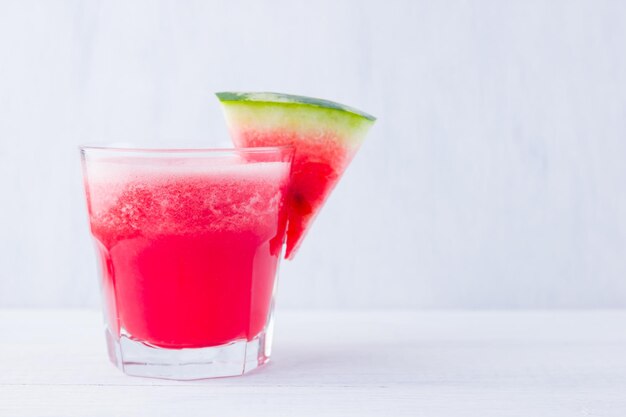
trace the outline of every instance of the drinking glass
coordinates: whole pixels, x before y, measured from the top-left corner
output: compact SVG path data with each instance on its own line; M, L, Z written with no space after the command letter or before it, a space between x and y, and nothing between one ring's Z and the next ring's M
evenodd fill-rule
M174 379L194 379L241 375L267 362L271 354L272 319L277 270L282 251L287 217L285 199L287 194L293 150L289 147L229 149L139 149L84 146L80 148L91 231L99 257L107 345L110 360L128 375Z

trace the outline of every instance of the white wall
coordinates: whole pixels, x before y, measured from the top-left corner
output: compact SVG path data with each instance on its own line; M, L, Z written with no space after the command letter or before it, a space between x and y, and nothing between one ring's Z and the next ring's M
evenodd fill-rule
M98 303L95 256L88 234L76 145L83 142L125 140L142 144L221 145L228 139L214 90L269 90L317 96L345 102L377 115L380 120L316 223L295 262L283 264L279 303L286 307L493 308L626 307L626 1L355 1L18 1L0 1L0 306L92 306Z

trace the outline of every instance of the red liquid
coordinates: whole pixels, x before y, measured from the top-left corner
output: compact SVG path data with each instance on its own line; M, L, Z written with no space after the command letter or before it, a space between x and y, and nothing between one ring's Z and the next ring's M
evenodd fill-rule
M103 288L107 305L109 328L114 335L126 334L133 338L159 347L174 348L215 346L241 339L250 340L264 330L269 314L286 218L283 209L289 174L289 164L280 162L257 163L231 162L217 166L202 166L195 162L193 166L163 166L158 168L117 163L110 161L86 161L86 179L92 232L103 260Z

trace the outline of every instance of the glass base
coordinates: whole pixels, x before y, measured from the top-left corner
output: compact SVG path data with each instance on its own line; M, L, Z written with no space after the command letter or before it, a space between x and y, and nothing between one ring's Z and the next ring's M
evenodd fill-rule
M190 380L243 375L268 362L270 354L270 345L266 341L266 332L261 333L251 341L243 340L237 340L227 344L211 347L199 348L170 349L154 347L129 338L123 335L118 339L112 336L110 332L106 331L107 344L110 358L113 363L126 374L133 376L179 380Z

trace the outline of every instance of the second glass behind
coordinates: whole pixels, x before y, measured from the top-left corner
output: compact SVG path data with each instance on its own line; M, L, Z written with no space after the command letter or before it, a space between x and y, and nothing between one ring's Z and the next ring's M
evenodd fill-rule
M101 262L101 279L105 311L106 334L110 359L127 374L142 376L178 379L193 379L243 374L266 362L270 357L273 299L286 226L285 199L288 191L290 170L293 151L288 147L200 150L154 150L96 147L81 147L81 153L91 229Z

